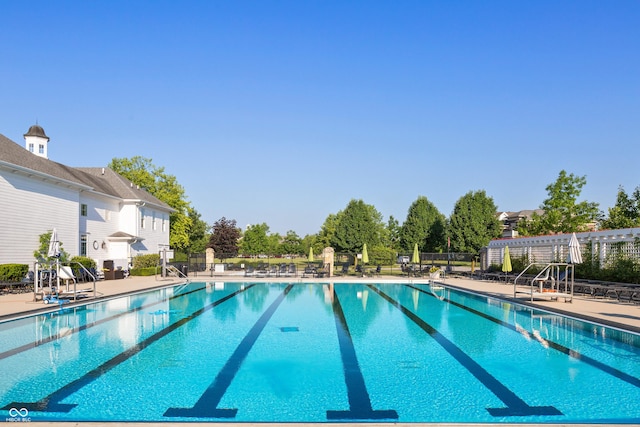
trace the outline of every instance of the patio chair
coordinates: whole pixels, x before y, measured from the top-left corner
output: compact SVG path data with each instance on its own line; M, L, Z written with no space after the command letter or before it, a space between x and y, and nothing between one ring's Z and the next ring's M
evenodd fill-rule
M246 277L250 276L254 276L255 274L255 268L252 266L247 266L247 267L245 270L245 275Z
M381 273L381 265L377 265L375 269L376 270L373 270L372 274L379 277Z
M290 263L292 264L289 264L289 275L292 276L296 277L297 275L297 268L295 264L294 263Z
M339 275L344 276L348 275L349 271L349 268L350 264L348 263L343 263L342 266L341 270L339 274Z
M327 276L328 276L329 272L329 265L327 264L315 269L315 277L320 278Z
M280 276L288 276L289 274L289 270L287 264L280 264L278 274Z
M309 265L304 268L302 277L304 278L307 277L313 277L315 276L317 271L315 266Z

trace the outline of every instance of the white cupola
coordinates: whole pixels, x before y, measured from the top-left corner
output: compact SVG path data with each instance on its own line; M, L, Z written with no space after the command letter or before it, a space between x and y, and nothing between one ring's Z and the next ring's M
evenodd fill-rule
M37 124L31 126L26 134L24 134L25 142L25 148L32 153L38 156L43 157L48 159L48 146L49 138L45 133L43 128Z

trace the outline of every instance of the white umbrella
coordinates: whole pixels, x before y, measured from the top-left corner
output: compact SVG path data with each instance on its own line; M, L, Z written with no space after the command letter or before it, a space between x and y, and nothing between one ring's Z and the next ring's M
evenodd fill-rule
M60 242L59 242L56 228L53 228L50 239L48 253L48 257L56 257L56 271L57 289L59 289L59 268L60 246ZM49 275L49 284L51 288L51 272Z
M582 256L579 242L574 231L571 237L569 244L569 251L567 261L570 264L578 264L582 263Z
M58 237L56 228L53 228L50 238L48 253L49 258L50 257L59 257L60 255L60 244L58 240Z

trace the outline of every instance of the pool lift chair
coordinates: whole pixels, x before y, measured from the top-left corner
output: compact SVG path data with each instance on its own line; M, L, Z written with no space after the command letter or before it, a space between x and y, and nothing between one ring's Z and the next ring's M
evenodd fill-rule
M38 301L40 299L46 304L54 303L63 304L79 298L86 298L88 293L93 291L93 297L96 298L96 277L80 263L71 263L77 264L77 268L93 283L93 289L77 289L78 282L74 274L71 266L61 266L57 261L55 265L36 262L34 266L34 291L33 302ZM66 289L61 291L61 280L66 282ZM70 289L70 282L73 282L73 289Z
M572 302L574 291L574 265L569 263L548 263L531 281L529 286L523 285L518 285L518 281L528 269L537 264L531 263L514 279L514 299L518 293L523 294L529 294L531 303L536 299L546 298L557 302L561 297L566 302Z

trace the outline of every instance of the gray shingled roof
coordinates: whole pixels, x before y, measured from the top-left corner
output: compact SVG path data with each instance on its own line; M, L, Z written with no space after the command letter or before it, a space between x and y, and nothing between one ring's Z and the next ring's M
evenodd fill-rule
M123 199L132 200L140 200L170 210L171 207L146 191L139 188L130 181L108 168L95 167L91 168L73 168L39 156L35 155L0 133L0 161L52 176L56 178L91 187L96 192Z

